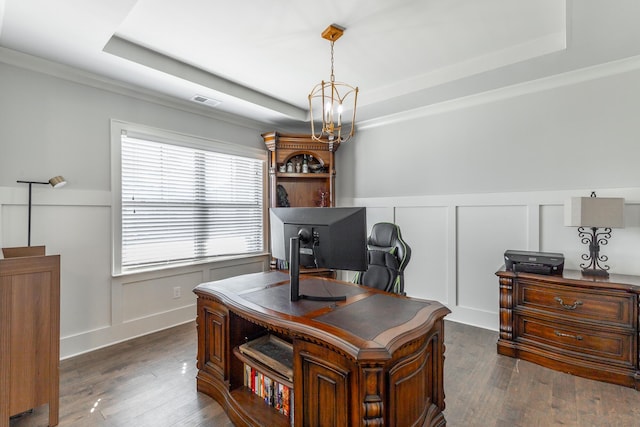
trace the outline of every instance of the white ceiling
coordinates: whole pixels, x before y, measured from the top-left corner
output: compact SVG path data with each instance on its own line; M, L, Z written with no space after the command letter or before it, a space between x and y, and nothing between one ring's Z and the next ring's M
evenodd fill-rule
M420 104L419 97L426 89L566 48L565 0L252 0L238 1L202 0L0 0L0 46L46 59L185 100L200 95L223 101L216 109L274 123L307 122L307 96L312 87L330 75L330 44L319 35L331 23L346 27L345 35L335 43L335 79L359 87L358 120L367 120L398 112L398 99L412 99L406 106ZM384 105L393 105L393 112Z

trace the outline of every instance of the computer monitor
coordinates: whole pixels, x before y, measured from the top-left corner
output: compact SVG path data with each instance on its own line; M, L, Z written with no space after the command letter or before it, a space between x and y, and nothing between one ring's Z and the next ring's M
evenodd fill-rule
M302 298L321 300L344 300L345 296L335 297L313 297L299 294L299 266L314 268L325 268L358 271L366 271L367 264L366 208L362 207L327 207L321 208L303 207L293 208L270 208L270 225L272 257L288 261L291 281L291 300L296 301Z

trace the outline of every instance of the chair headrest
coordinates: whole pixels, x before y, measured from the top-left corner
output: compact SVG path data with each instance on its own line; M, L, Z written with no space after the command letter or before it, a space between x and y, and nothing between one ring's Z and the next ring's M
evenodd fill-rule
M368 245L384 248L388 248L395 247L398 242L398 229L396 225L391 223L376 223L373 227L370 235L368 241Z

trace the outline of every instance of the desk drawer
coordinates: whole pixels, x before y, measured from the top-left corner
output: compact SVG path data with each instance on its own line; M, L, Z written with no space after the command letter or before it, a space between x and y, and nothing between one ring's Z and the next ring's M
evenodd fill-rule
M614 332L596 329L587 325L568 323L551 322L527 316L516 316L517 334L516 340L521 341L526 340L552 347L559 353L569 354L569 353L581 355L605 363L614 363L626 367L634 365L635 338L632 333Z
M572 319L596 322L600 324L605 323L633 328L635 324L633 318L635 295L623 292L599 289L585 289L547 283L530 281L525 279L518 279L514 305L518 307L540 310L554 314L561 314Z

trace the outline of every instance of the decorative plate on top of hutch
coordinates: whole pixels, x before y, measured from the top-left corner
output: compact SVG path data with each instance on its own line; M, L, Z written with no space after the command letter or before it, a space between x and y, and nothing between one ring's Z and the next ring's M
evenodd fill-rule
M310 134L287 134L276 132L269 132L262 134L266 147L270 151L269 166L269 194L271 207L289 206L294 207L335 207L335 153L339 147L339 142L331 143L313 141Z

